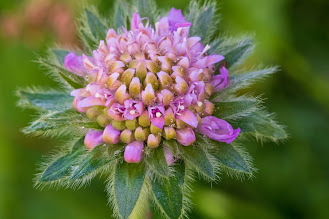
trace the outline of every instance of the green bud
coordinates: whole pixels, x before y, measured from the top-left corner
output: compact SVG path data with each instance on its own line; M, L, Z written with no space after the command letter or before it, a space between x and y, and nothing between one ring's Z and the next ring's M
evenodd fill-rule
M96 120L99 114L99 110L98 112L95 108L92 107L88 109L86 113L86 116L90 119L94 121Z
M135 130L138 126L137 119L135 118L132 120L126 120L125 122L125 126L130 130Z
M136 140L139 141L143 141L147 140L148 137L150 133L148 129L149 128L144 128L144 129L141 127L137 127L139 128L136 128L134 135Z
M103 114L102 114L98 116L96 120L98 124L102 127L106 127L109 123L110 125L110 118L107 116Z
M121 131L125 129L126 129L125 122L123 121L119 121L113 120L111 123L112 126L116 129Z
M164 128L164 132L163 134L166 140L167 138L167 140L174 139L176 136L176 132L174 128L172 127L166 127Z
M150 130L152 134L157 135L162 132L162 129L159 128L152 124L150 126Z
M138 121L139 125L143 126L141 127L146 127L150 126L150 122L148 113L149 112L145 111L138 117Z
M133 134L131 130L127 129L126 129L122 131L120 135L120 141L124 143L127 143L128 144L132 142L134 138L133 139Z
M152 74L154 73L149 72L148 74L147 72L146 78L144 82L144 87L148 86L146 85L150 83L155 91L156 90L159 88L159 82L156 76L157 75Z
M128 69L121 75L121 79L122 83L123 83L128 87L135 73L135 70L133 69Z

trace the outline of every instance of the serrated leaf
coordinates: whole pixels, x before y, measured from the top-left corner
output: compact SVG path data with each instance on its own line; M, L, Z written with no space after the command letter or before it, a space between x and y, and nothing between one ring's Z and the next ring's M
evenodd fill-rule
M271 74L275 73L277 70L276 66L271 68L269 68L258 70L253 71L245 73L235 74L230 75L230 79L228 87L221 91L213 94L211 97L212 101L221 101L227 97L232 93L240 89L243 89L249 86L257 80L262 79Z
M272 119L272 116L263 111L256 111L245 117L243 117L234 121L230 121L231 125L235 127L240 127L241 131L245 133L249 133L254 134L257 138L264 139L269 139L273 141L275 141L287 138L287 134L282 126Z
M152 153L146 158L146 162L148 165L153 171L153 172L162 177L167 177L170 175L171 171L168 166L165 157L163 147L157 147L159 148L152 149Z
M114 190L115 194L114 195L115 199L114 201L115 205L117 205L119 213L122 218L128 218L135 206L140 195L141 189L143 185L145 176L145 169L142 164L138 164L123 162L116 167L115 173L114 186Z
M107 29L108 29L96 15L89 10L87 9L85 9L85 11L88 23L89 28L93 36L96 40L97 41L102 40L106 38L106 33Z
M183 197L182 186L184 181L185 171L184 165L180 164L175 166L175 175L171 177L160 182L156 181L152 181L152 188L155 199L157 204L160 208L169 218L174 219L178 218L182 215L183 205Z
M238 118L242 116L245 116L256 110L257 110L257 106L261 103L260 102L257 98L242 98L235 100L228 101L214 102L215 106L215 110L213 114L213 116L223 119L234 119Z
M67 176L71 174L72 168L77 164L79 160L79 156L81 156L84 152L85 154L84 138L82 138L78 141L77 141L73 147L74 150L70 151L72 152L61 157L51 164L42 175L40 179L38 180L41 182L52 181L60 179Z
M239 153L233 146L232 144L228 144L221 142L211 140L211 142L216 148L215 153L213 154L216 159L223 165L232 169L235 170L247 173L251 173L251 171L248 166L246 161L244 159Z
M58 64L64 65L64 61L66 56L69 52L69 51L58 49L52 49L51 51L53 52L56 57L58 62L60 63Z
M108 153L108 147L112 147L108 145L104 146L102 143L101 145L96 146L93 150L89 152L84 156L83 155L82 161L77 167L77 168L72 175L70 179L71 180L75 180L80 178L92 172L97 169L98 169L111 162L117 159L117 157L115 156L110 157Z
M54 91L48 92L44 92L37 89L28 89L26 90L19 90L18 89L17 94L20 98L18 105L23 106L21 107L34 108L44 110L54 111L55 110L65 110L71 108L72 108L72 104L73 98L68 94L67 94L60 92Z
M185 161L192 165L193 167L197 169L197 171L210 178L210 179L214 179L215 177L215 171L213 166L208 156L205 152L200 145L192 144L194 145L187 146L183 146L179 147L181 154Z

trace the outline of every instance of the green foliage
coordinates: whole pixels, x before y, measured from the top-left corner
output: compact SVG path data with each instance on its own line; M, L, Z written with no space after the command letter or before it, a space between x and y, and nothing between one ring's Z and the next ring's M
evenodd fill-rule
M52 51L57 59L57 61L58 61L60 65L64 65L65 56L70 52L65 50L59 49L53 49L50 51Z
M84 114L78 112L73 109L62 111L58 111L50 112L45 114L41 114L39 118L34 121L27 127L22 130L26 134L49 136L53 137L58 136L66 135L67 136L72 135L81 136L85 134L88 129L99 129L101 128L97 123L92 121Z
M77 158L85 152L85 148L83 140L83 138L82 138L73 146L73 150L69 153L61 157L51 164L44 172L39 180L41 182L58 180L58 179L62 178L71 174L72 168L74 166L77 164L78 160Z
M185 173L185 169L183 164L175 165L175 172L174 176L170 177L169 179L165 179L162 181L155 181L157 180L152 181L152 189L156 202L157 206L161 209L161 212L165 214L169 218L174 219L178 218L182 215L184 203L183 202L183 188L182 188L184 181Z
M133 164L124 162L122 163L118 163L116 167L113 182L114 180L114 198L113 203L116 207L114 208L117 209L119 214L123 218L128 218L132 212L136 204L141 192L142 187L144 183L145 175L145 169L144 165L140 164Z
M68 94L62 92L51 90L45 91L40 89L34 88L30 89L25 89L17 90L16 94L19 98L18 106L25 108L30 108L40 110L52 111L65 110L71 108L72 108L72 104L73 98Z
M236 127L240 127L242 132L250 134L254 136L258 139L262 141L265 140L277 141L286 139L288 137L286 131L285 133L284 127L280 125L275 121L273 119L273 115L269 114L262 110L258 110L245 117L240 118L235 121L230 121L232 125Z
M85 9L85 11L88 23L89 28L94 38L99 40L100 39L105 39L106 37L106 32L107 28L97 16L89 10L87 9Z
M171 170L168 166L165 158L163 146L162 147L158 147L154 149L151 149L151 151L147 158L146 157L146 162L149 168L156 174L161 177L167 177L171 175Z
M158 13L155 1L149 0L135 0L137 1L132 1L133 6L134 6L141 17L141 18L146 17L150 18L149 19L149 23L152 24L153 28L155 26L155 22L157 22L158 18Z
M108 147L114 146L104 145L103 144L97 146L91 151L81 158L82 162L77 165L77 167L70 178L71 180L75 180L80 178L94 171L99 168L100 168L109 163L118 159L116 156L109 156L108 149Z
M249 115L253 111L257 110L260 104L261 103L259 99L250 97L239 97L241 98L233 99L226 101L215 102L215 110L213 114L213 116L226 120L227 119L234 119L245 116Z
M114 20L114 29L119 33L123 31L122 28L123 27L127 29L131 28L130 27L130 21L133 15L133 11L130 9L132 9L125 0L121 1L117 0L114 5L113 22Z
M210 43L211 41L214 37L218 29L218 25L220 21L220 17L219 13L216 13L218 9L216 5L215 1L207 1L203 4L201 4L201 1L197 0L192 0L189 5L187 13L185 15L186 20L192 23L192 25L190 28L189 32L190 36L197 36L201 37L203 43L206 44Z
M48 70L48 74L56 81L65 86L66 88L73 89L81 88L86 86L86 82L84 78L76 75L72 73L65 69L63 65L59 63L58 58L57 60L58 54L57 52L57 57L56 56L55 54L49 54L51 55L47 58L42 58L40 57L37 62L43 67Z
M275 66L271 68L267 68L258 70L251 71L246 73L238 73L232 74L230 75L230 79L228 87L221 91L213 94L211 98L213 102L219 102L227 99L231 99L233 94L237 91L246 88L258 80L259 80L263 79L269 75L274 73L278 70Z

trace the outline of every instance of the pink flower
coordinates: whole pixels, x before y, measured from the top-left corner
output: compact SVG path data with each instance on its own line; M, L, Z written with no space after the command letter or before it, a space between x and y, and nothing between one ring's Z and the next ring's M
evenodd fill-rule
M91 150L98 145L102 144L104 142L103 139L103 131L97 130L90 130L86 135L84 141L85 146L90 150Z
M137 101L130 99L131 100L126 100L124 103L125 109L124 113L124 117L129 120L131 120L141 115L144 110L144 106L142 102L141 101Z
M126 162L131 163L138 163L140 162L142 158L143 142L135 141L129 144L125 147L124 158Z
M222 66L219 71L221 73L217 75L211 77L211 81L210 82L213 88L213 91L216 92L220 91L227 87L228 85L229 78L228 71L225 67L226 66Z
M87 70L85 69L83 61L82 56L79 56L72 52L71 52L65 57L64 62L64 64L67 69L71 72L79 76L84 76L87 74Z
M164 116L165 110L163 105L157 105L153 106L149 106L148 109L149 117L152 124L161 129L162 129L165 124L165 121Z
M196 139L194 131L191 128L187 127L187 128L176 130L176 138L178 142L185 146L188 146L192 144Z
M201 122L196 131L208 137L217 141L224 142L228 144L235 140L237 136L238 136L240 132L240 128L234 129L232 127L229 123L224 120L211 116L208 116L201 119Z

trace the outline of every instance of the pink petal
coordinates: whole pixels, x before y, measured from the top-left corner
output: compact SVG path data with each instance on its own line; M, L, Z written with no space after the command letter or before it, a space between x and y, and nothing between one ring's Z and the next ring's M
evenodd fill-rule
M197 118L196 117L193 113L193 112L187 109L181 113L180 114L182 115L177 115L177 118L181 120L187 124L195 128L197 128L198 124Z

